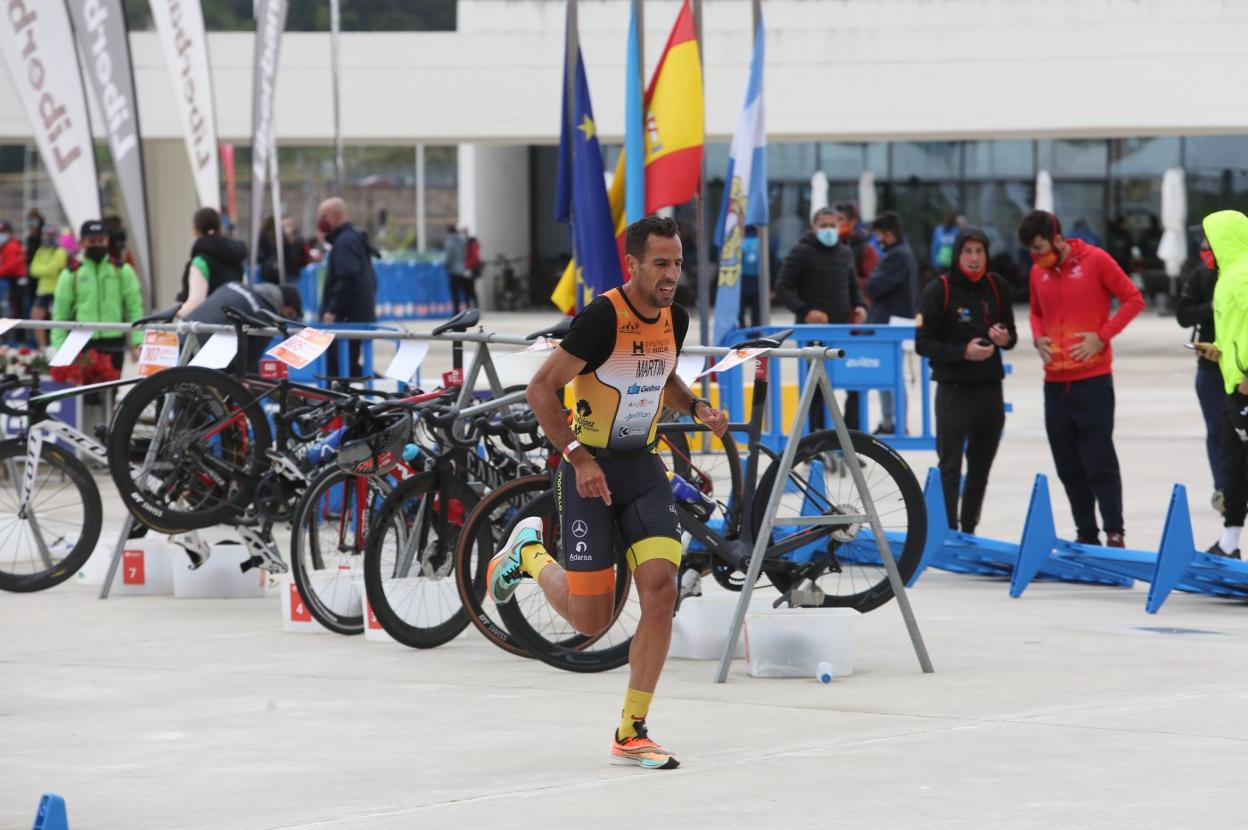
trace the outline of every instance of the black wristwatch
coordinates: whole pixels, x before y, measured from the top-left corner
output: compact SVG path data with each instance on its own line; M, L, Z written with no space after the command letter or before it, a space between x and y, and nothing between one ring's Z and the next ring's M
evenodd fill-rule
M694 398L689 408L688 412L692 420L698 421L695 413L697 405L700 403L706 404L709 408L712 406L711 402L704 398Z

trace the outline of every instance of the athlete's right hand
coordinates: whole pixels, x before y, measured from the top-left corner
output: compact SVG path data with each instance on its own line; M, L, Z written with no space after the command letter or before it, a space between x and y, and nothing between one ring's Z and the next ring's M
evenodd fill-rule
M973 339L967 343L964 352L964 356L967 361L978 362L988 359L995 352L995 347L990 344L986 345L981 344L978 339Z
M1049 364L1052 360L1052 350L1051 346L1052 340L1048 337L1041 337L1036 339L1035 346L1044 364Z
M592 457L573 463L577 489L580 496L584 498L602 498L607 505L611 505L611 496L604 473L596 461Z

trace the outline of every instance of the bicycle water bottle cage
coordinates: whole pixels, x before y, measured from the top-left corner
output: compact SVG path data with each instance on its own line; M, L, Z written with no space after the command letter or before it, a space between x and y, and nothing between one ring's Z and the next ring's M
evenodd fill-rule
M448 332L464 332L478 324L480 319L480 309L473 308L464 310L447 321L433 329L432 334L436 336Z

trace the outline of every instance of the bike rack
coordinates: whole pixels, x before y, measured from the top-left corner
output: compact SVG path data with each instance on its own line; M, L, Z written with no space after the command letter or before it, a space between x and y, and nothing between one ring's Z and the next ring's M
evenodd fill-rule
M473 342L479 344L472 366L464 379L457 402L461 407L471 394L480 373L484 369L492 394L502 396L502 386L488 348L489 344L531 346L533 342L525 338L480 332L467 332L438 335L404 330L369 330L315 326L320 329L333 331L336 340L425 340L451 342ZM179 352L178 366L185 365L198 349L200 337L220 332L232 333L236 331L234 326L180 321L175 323L155 323L144 326L144 330L167 331L186 337ZM126 510L99 598L107 599L135 523L133 515ZM129 323L92 323L61 321L34 321L22 320L15 328L103 331L132 331ZM250 334L274 337L283 334L277 328L249 329ZM479 408L464 408L462 414L466 417L476 414Z
M788 525L842 525L867 519L870 524L917 658L924 674L934 670L902 581L889 542L870 494L840 408L836 401L825 365L826 360L843 358L843 350L818 347L771 349L757 358L760 364L759 371L767 371L771 358L796 358L806 361L808 365L790 436L801 436L817 388L821 389L831 414L846 463L862 500L865 516L802 516L780 519L776 515L785 487L773 486L750 559L749 566L715 677L715 683L725 683L753 592L753 587L761 571L765 552L774 527ZM780 457L775 482L786 482L793 467L798 440L788 440ZM691 346L682 350L686 354L715 356L727 354L729 349Z

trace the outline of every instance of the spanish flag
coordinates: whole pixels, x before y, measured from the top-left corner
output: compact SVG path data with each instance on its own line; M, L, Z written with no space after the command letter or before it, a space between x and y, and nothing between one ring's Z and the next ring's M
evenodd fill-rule
M690 201L698 192L704 137L703 110L704 102L701 67L690 0L684 0L664 51L655 70L645 96L645 210L648 215L662 208ZM626 153L620 153L609 192L609 204L615 227L617 251L622 262L624 238L627 222L625 214ZM568 266L551 296L552 302L565 313L574 313L577 303L577 265L574 259Z

